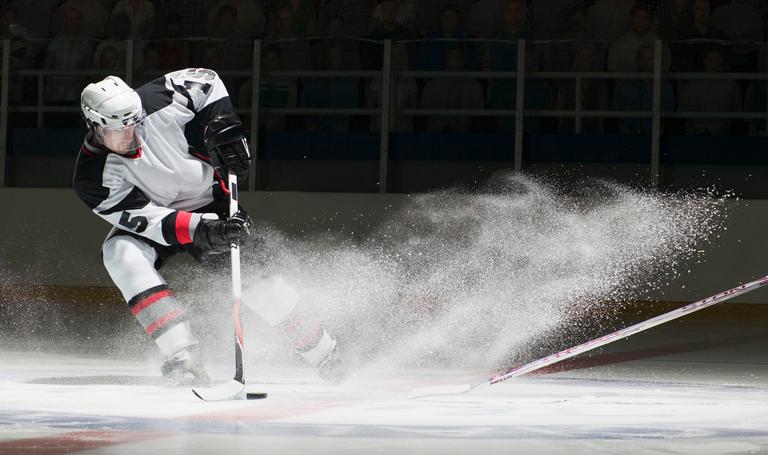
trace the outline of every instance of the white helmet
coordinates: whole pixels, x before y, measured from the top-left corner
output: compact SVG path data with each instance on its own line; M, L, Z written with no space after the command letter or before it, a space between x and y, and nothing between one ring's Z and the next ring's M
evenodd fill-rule
M145 116L139 95L121 79L115 76L108 76L104 80L87 85L81 94L81 111L89 127L93 132L96 140L114 152L124 154L138 149L143 144L144 130L142 122Z

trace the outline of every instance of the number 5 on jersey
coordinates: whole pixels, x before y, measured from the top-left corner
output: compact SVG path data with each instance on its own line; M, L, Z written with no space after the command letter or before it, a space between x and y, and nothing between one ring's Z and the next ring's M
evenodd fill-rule
M148 219L143 216L134 216L132 219L127 211L124 211L121 216L119 223L120 225L125 227L138 233L144 232L148 226Z

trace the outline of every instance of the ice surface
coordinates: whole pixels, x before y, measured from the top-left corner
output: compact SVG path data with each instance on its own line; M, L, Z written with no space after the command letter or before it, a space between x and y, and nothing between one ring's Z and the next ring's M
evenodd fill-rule
M614 344L564 365L560 371L506 381L468 394L409 399L410 392L419 387L469 383L488 377L489 372L475 369L409 368L376 364L354 370L354 374L345 384L333 385L321 382L311 368L249 361L245 366L249 390L269 392L267 400L206 403L195 397L189 388L162 387L156 361L126 358L107 351L83 355L83 348L55 354L5 347L0 352L0 454L59 454L214 453L247 454L255 453L438 454L445 455L485 451L493 453L648 454L760 454L768 451L768 330L762 320L711 321L701 312ZM232 371L231 361L209 366L218 380L230 379Z
M479 371L411 369L362 369L346 382L337 386L321 382L312 370L301 367L249 367L249 390L270 392L267 400L206 403L195 397L189 388L161 387L152 362L18 352L0 353L0 454L64 453L113 454L158 453L278 453L404 453L449 454L488 450L498 453L549 453L702 454L765 453L768 449L768 364L759 328L751 327L752 339L735 351L727 342L700 353L686 352L583 369L576 367L557 373L510 380L468 394L409 399L410 392L419 386L457 384L478 379ZM673 330L667 330L662 346L674 342ZM227 364L214 369L227 378ZM647 339L659 343L659 333ZM622 346L632 351L644 346Z

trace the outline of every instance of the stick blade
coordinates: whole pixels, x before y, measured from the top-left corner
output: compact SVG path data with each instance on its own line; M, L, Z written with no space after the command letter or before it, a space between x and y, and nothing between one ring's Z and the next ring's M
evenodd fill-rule
M245 399L244 389L246 385L233 379L229 381L215 386L209 387L192 389L192 392L201 400L214 402L215 401L223 401L230 400Z

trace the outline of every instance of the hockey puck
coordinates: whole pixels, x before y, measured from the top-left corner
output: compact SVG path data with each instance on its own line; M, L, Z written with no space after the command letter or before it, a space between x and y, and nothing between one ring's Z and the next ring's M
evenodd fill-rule
M267 398L268 394L266 393L247 393L246 395L246 399L249 400L256 400L263 399Z

